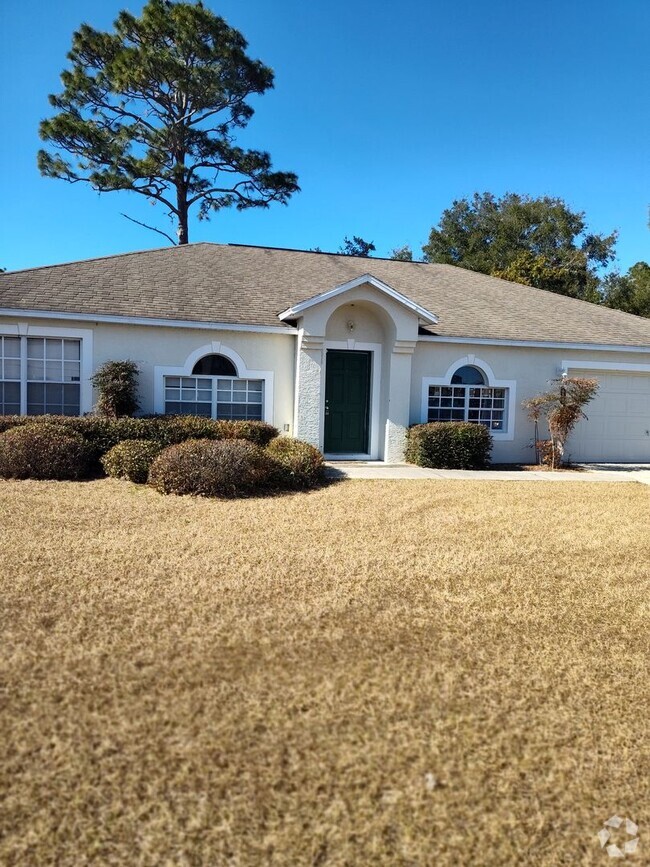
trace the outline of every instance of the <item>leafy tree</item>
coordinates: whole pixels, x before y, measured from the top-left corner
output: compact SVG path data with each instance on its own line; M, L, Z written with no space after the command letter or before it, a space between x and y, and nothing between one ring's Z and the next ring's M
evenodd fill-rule
M614 259L615 232L607 236L590 233L587 229L584 213L571 211L563 200L546 196L537 198L508 193L500 199L488 192L452 202L452 206L444 211L437 227L432 228L428 242L423 248L426 261L451 264L570 296L596 301L600 300L598 270Z
M413 261L413 251L409 245L403 245L392 250L390 257L392 260L405 261Z
M62 72L63 93L50 96L50 103L59 112L40 124L40 137L54 149L38 152L38 166L43 175L73 182L86 182L99 193L128 189L164 206L177 228L178 244L188 243L188 213L196 206L199 219L208 219L212 212L233 206L239 210L267 206L274 201L284 204L299 189L295 173L273 171L269 153L243 149L235 144L235 134L249 123L254 111L246 100L273 87L273 70L247 56L244 36L200 3L148 0L139 18L127 11L119 12L112 32L101 32L84 23L74 34L69 59L72 67ZM175 243L165 231L134 221L164 235Z
M546 419L551 437L548 449L541 449L553 470L563 462L567 439L581 418L587 418L583 409L597 394L599 387L598 379L562 377L551 382L551 389L544 393L523 401L523 405L528 411L529 418L537 423L542 416Z
M368 242L358 236L353 236L352 239L345 236L344 241L338 252L348 256L365 257L370 257L371 252L375 252L376 248L373 242Z
M645 317L650 317L650 264L641 261L633 265L625 275L615 274L608 275L603 282L603 292L604 302L607 306Z

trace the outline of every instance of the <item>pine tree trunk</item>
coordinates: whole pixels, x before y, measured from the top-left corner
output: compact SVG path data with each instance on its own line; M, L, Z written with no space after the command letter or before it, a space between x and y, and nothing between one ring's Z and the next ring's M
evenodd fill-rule
M181 187L177 187L177 204L178 226L177 232L178 236L178 245L189 244L188 219L187 191Z

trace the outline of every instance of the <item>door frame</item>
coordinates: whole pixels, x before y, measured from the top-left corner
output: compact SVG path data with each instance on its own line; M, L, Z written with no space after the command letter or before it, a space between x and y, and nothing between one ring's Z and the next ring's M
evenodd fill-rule
M381 381L381 344L360 342L352 339L345 341L325 341L323 345L323 362L321 366L320 411L319 429L320 447L324 448L326 373L327 363L327 349L366 352L370 353L370 396L369 419L369 452L362 454L351 453L339 454L325 454L325 458L329 460L379 460L380 385Z

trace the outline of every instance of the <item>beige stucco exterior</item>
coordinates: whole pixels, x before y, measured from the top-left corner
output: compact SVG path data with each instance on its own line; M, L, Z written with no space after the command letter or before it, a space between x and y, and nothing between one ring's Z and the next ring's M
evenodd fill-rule
M270 328L171 326L161 323L97 322L87 318L0 316L0 334L31 336L77 335L83 341L81 412L91 411L94 400L88 377L105 361L128 358L138 363L141 412L164 412L162 385L164 374L191 373L192 364L203 354L222 353L234 360L240 377L264 378L267 399L263 417L280 429L323 448L327 351L334 348L371 353L370 430L367 455L348 456L394 461L402 460L406 427L426 420L427 384L449 382L452 371L466 363L480 368L489 384L508 389L508 421L503 432L494 433L494 462L523 462L532 458L533 428L520 402L542 390L568 366L570 373L608 377L607 402L597 407L591 433L585 421L577 447L577 459L620 460L627 456L616 454L617 424L627 435L629 460L643 460L647 435L647 458L650 462L650 349L603 349L565 344L539 346L432 338L418 333L422 315L399 299L366 282L308 304L294 316L283 334ZM608 454L598 453L595 431L608 428ZM625 395L616 401L617 374ZM624 414L634 398L639 412ZM610 406L616 415L602 422Z

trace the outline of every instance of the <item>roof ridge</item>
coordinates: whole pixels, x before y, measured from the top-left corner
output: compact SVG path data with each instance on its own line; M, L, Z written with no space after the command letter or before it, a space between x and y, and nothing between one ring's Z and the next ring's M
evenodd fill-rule
M149 253L178 250L191 247L196 247L204 245L213 246L229 246L226 244L220 244L216 242L201 241L180 245L168 245L155 248L149 248L127 252L88 257L83 259L73 260L38 266L8 270L1 273L0 276L4 275L8 276L33 271L39 271L49 269L81 264L91 262L141 255L145 255Z

